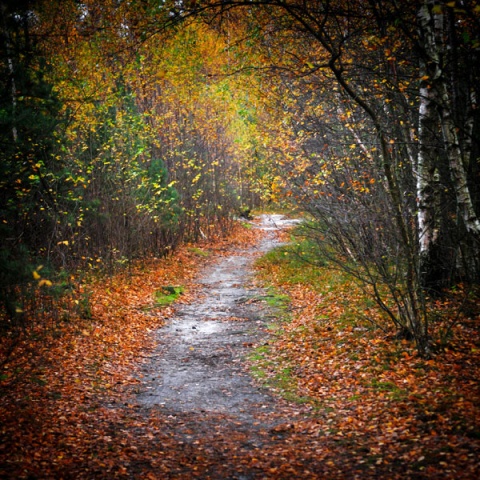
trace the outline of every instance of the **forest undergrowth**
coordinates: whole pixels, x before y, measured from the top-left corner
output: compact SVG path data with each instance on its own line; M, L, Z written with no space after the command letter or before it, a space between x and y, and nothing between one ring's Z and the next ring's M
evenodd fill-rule
M301 435L333 439L335 444L348 451L351 464L364 465L373 472L380 466L392 477L421 478L476 478L480 471L480 318L478 290L467 295L460 285L444 298L431 299L432 333L434 354L430 359L420 358L413 342L395 337L395 333L386 328L388 323L350 277L344 272L329 269L328 265L318 267L308 262L310 244L278 248L257 262L257 268L264 281L275 286L276 295L283 299L284 320L273 327L275 341L254 356L253 367L260 379L285 396L313 406L317 420L295 426ZM332 461L327 448L323 453L326 461Z
M133 420L124 418L124 413L111 407L116 404L128 408L125 392L133 389L138 380L134 368L147 357L154 343L153 333L174 313L175 304L158 306L158 292L164 288L181 286L183 291L176 302L185 304L195 295L196 287L194 280L200 269L215 256L222 255L230 248L252 244L260 233L239 223L228 238L215 238L191 245L184 245L168 257L130 265L113 275L95 277L77 288L89 293L89 315L70 315L67 322L51 324L44 320L16 344L14 353L5 364L1 373L0 418L0 478L62 478L95 477L102 472L108 477L126 472L123 462L128 456L128 452L120 452L120 460L108 459L114 450L110 446L111 438L107 432L114 426L120 430L132 427ZM6 355L5 345L0 344L0 354Z
M459 288L448 301L437 301L438 331L454 313L459 316L444 342L437 342L435 355L428 359L419 358L413 344L380 332L364 316L381 322L381 318L349 278L325 267L314 267L300 261L288 246L276 250L257 261L258 281L270 289L266 298L281 314L271 325L271 339L253 350L248 366L275 396L285 398L289 407L277 414L273 423L265 417L266 430L259 433L262 443L254 447L247 431L216 416L200 418L198 414L172 417L153 411L149 417L142 414L130 395L139 381L136 366L151 355L154 342L152 332L174 313L175 305L155 307L157 291L166 286L183 287L177 302L189 302L196 294L195 276L208 261L233 249L255 244L262 232L239 225L230 238L197 245L185 245L170 257L132 266L112 276L98 278L83 287L90 292L91 312L90 318L71 318L68 322L17 345L22 362L9 363L2 376L2 394L0 398L0 471L3 478L236 478L239 471L249 472L245 478L409 478L475 478L480 470L480 396L478 379L480 374L478 296L465 301Z

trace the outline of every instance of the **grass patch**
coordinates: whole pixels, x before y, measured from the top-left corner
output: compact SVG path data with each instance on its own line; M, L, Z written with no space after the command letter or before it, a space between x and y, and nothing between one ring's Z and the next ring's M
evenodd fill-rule
M325 266L325 262L322 258L318 249L312 242L305 240L303 241L294 243L276 248L267 253L256 262L257 268L275 268L278 272L280 283L317 285L318 279L318 270L320 266Z
M167 306L175 302L178 297L183 293L185 287L179 286L164 286L158 290L154 292L154 297L155 307Z
M196 255L200 257L209 257L210 255L210 253L198 247L190 247L188 250Z
M265 345L256 348L249 356L250 367L251 375L268 388L273 390L282 397L288 401L301 404L304 403L313 403L313 399L299 395L293 367L283 362L280 363L272 361L271 351L269 345Z
M248 357L250 365L250 370L254 378L258 379L264 383L268 376L268 372L272 369L273 363L269 359L270 348L268 345L264 345L255 348L252 353Z
M268 287L268 293L265 297L265 301L270 307L284 311L288 310L290 303L290 297L287 295L278 293L273 287Z
M253 224L251 223L245 222L241 222L242 227L247 228L245 229L251 230L253 228Z
M308 239L303 239L299 240L294 237L292 243L287 245L277 247L258 259L255 265L260 272L260 277L264 271L264 277L275 276L275 283L279 284L294 285L303 285L313 290L323 293L330 293L338 290L339 285L352 282L352 278L346 273L331 265L327 260L319 247L312 241ZM368 306L372 306L371 300Z
M289 401L303 403L308 402L316 409L320 405L324 412L326 385L331 385L333 390L345 388L350 395L349 380L339 373L345 369L367 367L364 352L368 344L360 342L356 347L351 342L371 334L371 326L363 316L364 309L372 307L371 303L365 303L366 297L347 273L331 268L315 244L307 239L272 250L255 263L260 277L269 284L266 302L278 312L281 317L272 323L273 349L263 352L263 358L255 360L255 375ZM404 392L392 385L384 385L389 397L403 398Z
M375 378L373 378L370 383L370 387L380 394L382 393L387 394L390 399L399 401L407 398L410 393L405 390L400 388L395 384L391 382L387 381L380 381Z

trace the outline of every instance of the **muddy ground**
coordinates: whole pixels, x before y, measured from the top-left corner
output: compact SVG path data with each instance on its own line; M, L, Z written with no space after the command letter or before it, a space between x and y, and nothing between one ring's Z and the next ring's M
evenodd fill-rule
M259 244L252 248L231 251L206 269L198 280L202 287L196 301L179 307L175 317L155 333L158 344L149 361L143 365L141 382L136 399L141 412L152 417L167 419L162 426L176 442L185 447L184 464L178 455L175 464L162 464L165 478L234 478L243 479L264 478L264 473L251 465L251 459L260 456L265 442L270 443L292 416L307 415L306 410L289 405L255 382L244 361L254 346L268 343L268 326L275 314L265 301L266 292L253 284L253 267L255 258L281 244L277 233L296 222L279 215L263 215L256 227L265 232Z
M225 413L245 420L252 417L259 408L272 409L272 399L266 391L253 384L243 365L243 359L253 344L266 342L267 325L272 314L266 307L264 292L253 286L252 275L252 264L255 257L279 245L279 241L276 232L292 222L278 215L264 215L258 228L265 230L265 235L259 245L249 250L233 250L202 274L198 281L203 287L196 301L179 309L176 315L167 325L156 332L158 347L150 362L143 367L144 381L137 401L145 407L157 406L173 412L206 412Z

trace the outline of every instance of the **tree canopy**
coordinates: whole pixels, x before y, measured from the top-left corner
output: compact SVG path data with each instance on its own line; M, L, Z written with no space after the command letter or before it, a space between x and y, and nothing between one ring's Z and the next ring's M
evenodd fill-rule
M14 478L389 478L475 478L479 468L480 434L480 217L480 4L473 0L4 0L0 1L0 434L0 476ZM215 275L202 277L202 269L215 265ZM223 400L203 408L210 395ZM296 226L286 232L275 228L281 223ZM210 390L199 379L216 378ZM156 401L139 403L139 393ZM183 401L193 392L199 402Z
M353 274L403 336L414 338L421 352L429 354L429 300L460 281L473 286L479 281L479 120L477 104L479 93L480 6L474 1L301 1L297 0L207 1L36 1L2 2L0 67L2 72L1 118L1 266L0 293L5 325L22 325L35 310L36 291L61 285L65 290L78 271L116 268L136 258L166 255L180 243L227 232L239 210L274 203L292 204L307 215L305 231L335 264Z

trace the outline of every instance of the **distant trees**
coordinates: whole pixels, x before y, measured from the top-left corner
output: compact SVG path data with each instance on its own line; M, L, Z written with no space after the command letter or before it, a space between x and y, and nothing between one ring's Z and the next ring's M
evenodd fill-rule
M0 209L0 334L4 340L27 331L45 316L63 318L85 302L65 299L64 293L74 297L79 275L90 269L113 269L134 259L168 254L181 242L227 233L241 204L256 202L243 162L251 148L248 122L237 110L243 96L216 75L225 67L222 39L204 26L165 29L177 19L167 4L158 6L158 2L38 1L2 2L0 32L0 123Z
M252 63L251 68L270 72L264 83L270 105L275 101L278 107L273 123L264 124L270 157L277 163L286 194L312 216L310 232L328 254L358 278L402 333L414 338L421 353L428 354L430 337L426 299L459 281L478 283L480 278L479 251L479 111L477 106L479 90L480 8L472 1L415 0L400 2L389 0L358 2L340 0L334 1L261 0L247 1L195 2L196 11L212 12L211 20L227 22L234 11L248 26L249 38L261 51L262 62Z
M255 206L261 198L278 200L280 192L310 214L309 232L331 257L358 278L402 334L414 338L421 353L428 353L430 338L427 299L459 281L478 283L480 275L479 254L480 151L479 146L480 9L474 1L405 0L371 0L360 2L345 0L159 1L45 1L2 2L0 33L1 210L0 295L2 322L7 327L25 317L27 292L61 285L78 268L114 267L146 255L165 255L180 242L225 232L241 206Z
M55 160L56 142L55 132L61 122L59 114L61 104L47 78L50 66L39 48L37 39L33 34L35 19L31 11L29 2L3 2L0 8L0 177L0 304L5 319L0 328L22 325L25 312L19 300L25 296L32 278L31 250L45 251L52 242L51 234L56 228L56 218L58 214L54 177L60 174L63 168L63 162Z

